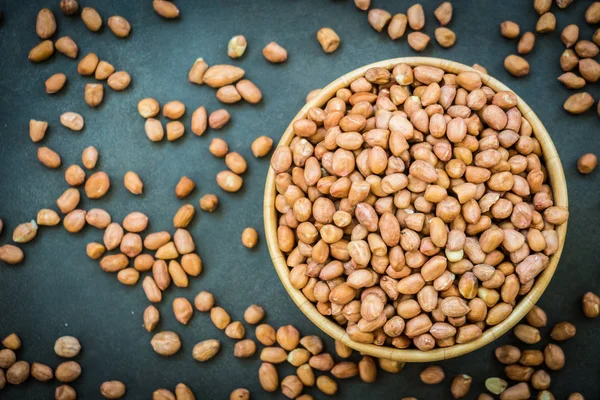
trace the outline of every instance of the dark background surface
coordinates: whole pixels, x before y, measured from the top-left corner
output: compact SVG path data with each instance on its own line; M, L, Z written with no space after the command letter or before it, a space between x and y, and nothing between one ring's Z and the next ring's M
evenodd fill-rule
M92 144L100 150L98 169L110 174L112 186L106 197L93 201L84 198L80 208L105 207L117 222L136 209L150 216L149 231L171 230L173 213L184 203L193 203L199 211L191 227L205 270L187 289L169 288L160 307L162 320L157 330L174 330L182 336L183 348L177 355L166 359L154 353L149 344L151 335L142 328L142 312L148 303L140 286L125 287L85 255L85 244L102 239L102 232L90 227L73 236L60 227L42 228L33 242L22 246L27 258L21 266L0 265L0 337L16 331L25 343L17 356L30 362L39 361L56 368L60 360L53 352L54 339L66 334L78 337L84 347L78 358L84 373L73 385L83 399L98 398L102 381L117 379L127 384L127 398L150 398L153 391L163 386L172 390L178 382L186 382L200 399L225 399L237 386L249 388L254 399L282 398L281 393L267 394L260 388L257 377L258 355L244 361L233 358L233 342L213 326L208 316L197 312L186 328L174 320L170 301L179 295L191 299L201 290L209 290L234 319L242 319L245 308L254 303L265 306L268 322L276 327L292 323L304 334L321 334L289 299L270 262L262 227L262 197L269 158L253 159L249 146L256 136L267 135L277 140L303 103L307 93L360 66L383 59L415 55L404 38L394 42L370 28L366 13L355 8L351 0L273 1L222 0L218 1L177 1L182 17L171 22L156 16L149 1L81 1L82 5L95 7L106 21L110 15L122 15L132 23L132 35L124 40L116 38L105 26L98 34L87 31L79 17L65 17L58 9L58 0L13 1L1 0L0 52L0 215L6 224L0 242L9 243L14 226L34 218L40 208L56 208L55 200L67 187L63 172L71 163L81 164L81 150ZM499 23L510 18L521 25L521 31L534 30L537 16L529 0L489 1L454 1L454 17L449 27L457 33L457 45L445 51L433 41L423 55L442 57L467 64L480 63L524 98L544 122L559 151L568 183L571 212L567 242L558 271L539 303L548 313L550 326L542 331L545 337L555 322L568 319L577 325L577 337L563 345L568 360L565 369L552 375L555 398L564 400L571 391L581 391L587 399L600 399L598 322L584 319L579 301L586 290L600 292L598 273L600 217L598 194L599 172L585 177L576 173L575 162L584 152L600 153L599 120L594 111L575 118L561 109L568 92L556 79L561 73L558 60L563 49L559 31L569 23L581 24L581 38L590 39L594 29L582 18L589 1L577 0L566 11L552 7L558 18L557 32L538 36L534 51L526 57L533 72L522 80L511 77L501 65L506 54L515 52L517 41L506 40L499 35ZM380 373L376 384L366 385L357 378L339 382L338 398L375 398L396 399L411 395L421 399L448 398L450 381L457 372L475 377L469 399L484 391L484 378L502 374L502 367L492 358L495 345L515 342L510 332L495 343L468 355L441 363L448 376L442 384L428 388L417 379L423 365L408 365L400 375ZM120 94L105 87L105 100L98 109L90 109L83 100L83 86L94 79L76 75L77 62L58 54L40 65L27 62L28 50L39 42L34 29L37 10L49 6L57 16L58 30L53 39L69 34L78 43L81 57L91 51L132 75L132 85ZM189 84L186 73L197 57L202 57L210 64L229 63L241 66L264 93L264 101L256 107L243 103L226 107L233 116L227 128L197 137L188 130L192 110L203 104L210 111L221 108L211 88ZM186 135L177 142L153 144L144 136L144 123L135 105L143 97L154 97L162 104L174 99L186 103ZM242 191L228 195L219 189L213 177L225 167L223 160L213 158L207 150L212 137L222 137L249 161ZM28 122L30 118L49 121L50 127L42 144L60 153L64 162L59 170L48 170L36 160L37 145L28 138ZM52 398L57 381L42 384L31 379L25 385L3 389L1 399ZM190 357L195 342L215 337L223 341L220 355L201 365ZM324 54L315 38L316 30L328 25L339 33L343 45L332 55ZM280 66L267 63L260 50L273 39L289 50L289 60ZM234 62L226 56L227 41L236 34L244 34L250 44L243 58ZM59 115L67 110L83 114L86 128L77 134L59 125ZM137 172L144 182L144 194L136 198L124 189L122 178L129 169ZM68 85L58 95L46 95L43 81L58 71L68 75ZM179 202L172 192L182 174L196 180L197 188L189 198ZM222 203L215 214L200 213L196 203L204 193L217 193ZM249 252L240 242L240 233L247 225L259 229L259 248ZM438 24L432 12L441 1L422 1L426 12L426 32L432 35ZM405 12L412 2L375 0L373 5L393 12ZM288 365L277 367L281 378L295 371ZM334 353L333 340L326 340L326 350ZM325 397L314 388L307 391L317 398ZM589 89L597 100L600 91L595 86ZM531 348L543 348L545 340ZM255 329L247 329L253 339Z

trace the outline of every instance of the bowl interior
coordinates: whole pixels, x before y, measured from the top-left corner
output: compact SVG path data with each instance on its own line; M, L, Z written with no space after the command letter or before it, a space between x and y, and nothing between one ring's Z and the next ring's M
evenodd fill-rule
M425 352L415 349L399 349L392 347L358 343L349 338L344 328L329 318L319 313L314 305L304 295L300 290L293 288L289 280L289 271L285 257L279 249L277 239L277 212L274 206L274 200L276 195L274 170L270 167L267 177L264 198L264 211L265 233L270 254L275 268L286 290L296 304L311 321L331 337L362 353L376 357L408 362L431 362L455 357L472 351L482 347L504 334L520 321L535 304L549 283L555 271L562 252L567 229L567 222L556 227L559 240L559 247L556 253L550 257L549 265L536 279L534 286L526 296L523 296L508 318L499 324L484 331L483 336L469 343L443 348L438 348ZM438 67L450 73L457 73L465 71L474 71L471 67L448 60L424 57L407 57L386 60L359 68L337 79L321 90L319 95L306 104L292 121L284 133L278 145L288 145L294 136L292 125L297 119L304 118L311 107L322 107L341 88L346 87L356 79L364 75L369 68L378 67L390 69L401 62L411 66L424 65ZM558 154L548 133L539 119L527 104L517 95L519 110L532 126L534 135L541 145L544 159L552 187L555 206L568 207L567 187L561 163ZM481 74L483 83L495 91L512 90L497 80L486 74Z

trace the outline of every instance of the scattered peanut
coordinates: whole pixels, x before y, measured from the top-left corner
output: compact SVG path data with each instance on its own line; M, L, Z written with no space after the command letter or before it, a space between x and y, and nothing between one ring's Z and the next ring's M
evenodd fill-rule
M214 212L218 206L219 202L218 198L216 195L212 194L207 194L203 196L202 197L199 202L200 207L203 211L210 212Z
M258 234L256 230L253 228L249 227L244 229L242 233L242 242L244 246L250 249L254 248L256 246L258 239Z
M114 35L120 38L123 38L128 36L131 30L131 26L129 22L124 18L120 16L112 16L108 19L107 24Z
M172 1L158 0L153 0L153 7L157 14L162 17L166 19L173 19L178 17L180 12L176 5Z
M45 85L46 93L53 94L59 92L64 86L67 80L66 75L62 73L58 73L53 75L45 81Z
M229 42L228 41L227 53L230 57L234 59L242 57L246 49L247 45L246 38L242 35L238 35L231 38Z
M501 23L500 28L502 36L511 39L518 37L520 33L520 29L519 25L512 21L505 21Z
M340 43L340 39L336 32L333 29L326 27L320 29L317 33L317 41L321 44L323 51L327 53L331 53L335 51L339 47Z
M177 198L182 199L186 197L194 190L195 186L195 185L194 181L187 177L186 176L182 176L177 184L175 189L175 193Z
M55 46L56 50L68 57L73 59L77 58L78 54L78 46L72 38L68 36L65 36L60 38L55 42Z
M272 63L281 63L287 60L288 55L287 50L275 42L271 42L263 48L262 53L265 58L268 61Z

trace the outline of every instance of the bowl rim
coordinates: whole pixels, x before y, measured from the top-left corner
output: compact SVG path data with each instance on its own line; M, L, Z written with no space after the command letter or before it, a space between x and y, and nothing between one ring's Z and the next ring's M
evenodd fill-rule
M563 248L566 236L568 222L556 227L559 243L558 250L551 257L547 268L538 276L532 289L521 299L507 319L485 331L481 337L471 342L443 348L436 348L426 352L416 349L399 349L394 347L360 343L350 339L344 327L327 317L320 314L312 302L308 300L300 290L293 288L289 280L289 268L286 263L286 258L279 249L277 238L277 213L273 203L276 195L274 170L269 166L265 187L263 208L265 235L272 262L286 291L302 312L318 327L329 336L362 353L370 356L404 362L430 362L448 359L468 353L489 344L512 328L525 316L538 300L548 285L557 267ZM419 65L441 68L446 72L457 74L464 71L477 71L466 65L448 60L430 57L402 57L376 62L354 70L333 81L319 92L317 96L303 106L287 127L277 146L288 145L294 136L293 123L300 118L304 118L311 107L321 107L340 89L346 87L357 78L364 76L369 68L379 67L391 70L396 64L405 63L414 68ZM566 181L558 153L546 129L531 108L517 95L517 107L532 126L534 135L541 145L546 168L549 176L554 198L554 205L568 208L568 198ZM506 90L516 93L499 81L487 74L479 72L482 77L482 83L495 91Z

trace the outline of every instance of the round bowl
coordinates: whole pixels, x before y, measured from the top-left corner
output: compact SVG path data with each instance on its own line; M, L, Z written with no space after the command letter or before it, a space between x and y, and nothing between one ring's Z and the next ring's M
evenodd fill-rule
M556 227L559 240L558 252L551 256L548 267L537 277L534 285L530 292L521 299L508 318L499 324L486 330L481 337L471 342L424 352L417 349L398 349L393 347L359 343L350 339L343 327L327 317L319 313L314 304L309 301L300 290L294 289L289 280L289 268L286 264L286 259L278 247L277 236L277 213L274 204L276 194L275 183L275 173L270 166L267 176L264 197L264 222L267 242L272 261L282 283L290 296L303 313L326 334L359 352L379 358L405 362L432 362L456 357L478 349L495 340L516 325L529 311L540 297L548 285L557 267L562 251L567 230L567 222ZM405 63L413 67L420 65L434 66L455 74L465 71L474 71L471 67L448 60L424 57L406 57L386 60L359 68L337 79L321 90L319 94L304 106L286 129L278 145L289 145L294 135L292 127L295 120L305 117L310 107L321 107L342 88L346 87L357 78L364 76L368 69L374 67L382 67L389 70L399 63ZM567 188L563 170L557 151L546 129L532 110L522 99L518 96L518 108L532 126L534 135L540 143L553 192L555 206L568 207ZM495 91L512 90L505 85L487 74L482 74L482 83Z

